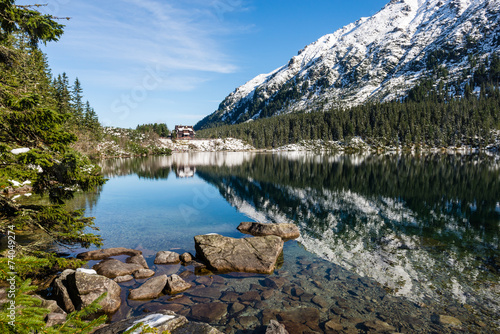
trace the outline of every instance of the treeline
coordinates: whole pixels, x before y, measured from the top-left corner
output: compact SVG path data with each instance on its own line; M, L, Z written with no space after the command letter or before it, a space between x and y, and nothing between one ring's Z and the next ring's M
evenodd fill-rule
M90 104L88 100L84 102L83 97L83 89L78 78L76 78L73 85L69 85L69 80L66 73L63 73L54 78L50 88L54 97L56 102L57 110L62 114L67 114L72 116L68 119L68 124L75 128L83 130L89 130L97 134L97 133L101 126L99 122L97 114L94 109Z
M429 100L422 102L411 101L370 104L354 107L348 110L335 109L324 112L283 115L231 126L224 126L198 131L198 137L210 138L229 137L243 139L257 148L272 148L307 140L315 140L319 139L337 141L342 141L357 136L381 145L425 145L435 147L468 145L477 146L484 146L492 140L492 129L500 129L500 91L496 88L492 96L473 97L445 102L433 102Z
M272 148L307 140L321 140L341 141L357 136L374 145L421 145L436 147L470 145L476 147L483 147L492 141L492 130L500 130L500 59L496 54L478 66L474 73L464 73L464 78L454 83L446 83L447 72L442 68L436 68L429 79L423 81L409 92L405 100L383 103L371 103L346 109L331 109L324 112L304 112L267 118L234 125L225 125L198 131L196 136L206 138L231 137L243 139L257 148Z
M137 125L136 130L142 133L148 133L152 132L157 134L160 137L167 137L170 133L168 126L164 123L155 123L153 124L149 124Z

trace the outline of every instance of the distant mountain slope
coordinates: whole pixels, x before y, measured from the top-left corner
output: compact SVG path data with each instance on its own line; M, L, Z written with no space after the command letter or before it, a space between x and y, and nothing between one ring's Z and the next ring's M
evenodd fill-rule
M384 8L370 18L363 18L321 38L303 49L284 66L268 74L261 74L229 94L214 113L201 120L194 128L201 129L221 124L234 124L265 117L300 111L319 111L333 107L345 107L362 104L368 101L388 101L402 96L421 79L437 72L447 81L465 81L471 74L470 68L484 57L500 50L500 0L391 0Z

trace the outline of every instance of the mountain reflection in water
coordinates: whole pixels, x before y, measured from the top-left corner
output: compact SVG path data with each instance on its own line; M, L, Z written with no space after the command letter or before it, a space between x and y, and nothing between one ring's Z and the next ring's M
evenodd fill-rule
M172 171L193 171L200 178L216 187L224 198L240 212L257 221L264 222L292 222L301 227L302 236L298 241L310 252L363 276L372 277L393 294L406 297L416 302L431 299L437 302L451 298L463 304L480 304L490 314L499 314L499 283L500 164L497 159L481 155L365 156L339 156L303 154L209 153L197 153L139 159L122 159L103 161L102 168L108 176L127 175L136 172L141 178L156 179L167 178Z

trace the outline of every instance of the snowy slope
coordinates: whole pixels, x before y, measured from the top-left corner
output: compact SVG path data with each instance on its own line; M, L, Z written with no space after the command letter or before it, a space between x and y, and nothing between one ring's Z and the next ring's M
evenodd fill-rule
M220 104L219 109L198 123L196 128L209 127L219 123L234 124L254 119L302 110L315 111L337 106L343 107L356 105L371 101L387 101L403 96L421 78L431 70L433 60L449 70L449 80L458 79L469 66L468 56L472 54L477 55L479 59L500 50L500 29L499 22L500 0L393 0L371 18L363 18L321 38L303 49L284 66L268 74L259 75L234 91Z

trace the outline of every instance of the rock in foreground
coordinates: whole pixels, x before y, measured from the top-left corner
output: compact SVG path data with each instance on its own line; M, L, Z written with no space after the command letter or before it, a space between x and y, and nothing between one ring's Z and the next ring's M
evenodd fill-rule
M272 273L275 268L278 259L282 252L283 246L283 241L280 237L274 236L257 237L238 239L226 237L219 235L199 235L194 237L197 257L205 261L208 266L216 271L223 272L237 272L260 273L267 274Z
M178 315L171 311L163 310L147 316L136 317L123 320L109 325L94 332L96 334L111 334L122 333L136 324L142 322L146 325L157 328L159 333L162 333L168 331L172 334L222 334L221 332L207 324L194 322L190 322L183 316Z
M75 310L79 310L89 305L104 293L107 292L106 296L100 303L103 312L108 313L113 313L120 307L121 303L121 296L120 298L121 289L119 285L111 279L98 275L92 275L80 272L76 272L68 269L63 272L54 282L54 291L60 305L64 308L66 312L71 312Z
M143 269L142 265L134 263L124 263L118 260L114 259L106 259L97 264L92 267L100 275L105 276L109 278L115 278L121 276L130 275L139 270Z
M77 258L85 260L100 260L114 256L125 255L133 256L142 254L142 252L137 250L129 249L121 247L116 248L100 249L98 250L85 252L77 255Z
M269 223L247 222L242 222L237 228L240 232L251 235L256 236L262 236L275 235L287 240L299 238L300 234L299 228L295 225L290 223Z
M162 292L167 282L167 275L162 275L160 276L154 277L150 279L140 286L139 288L131 290L129 295L129 299L135 300L146 299L150 299L157 298Z

